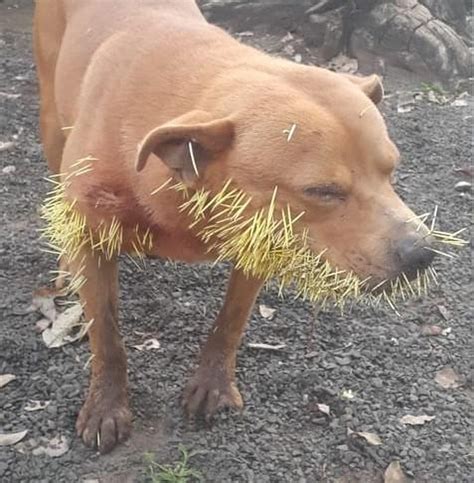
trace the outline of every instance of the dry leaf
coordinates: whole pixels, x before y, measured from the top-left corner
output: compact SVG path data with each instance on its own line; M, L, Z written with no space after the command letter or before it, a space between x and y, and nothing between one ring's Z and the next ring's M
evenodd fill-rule
M55 320L57 316L56 306L54 301L55 297L54 293L46 289L41 289L36 291L33 297L32 306L37 310L45 317L51 321Z
M426 96L427 100L430 102L441 105L446 103L448 102L448 98L444 95L436 92L430 89Z
M289 31L281 40L282 43L290 42L290 41L294 40L294 38L293 36Z
M453 328L449 327L442 330L442 335L445 336L449 335L452 331L452 329Z
M25 405L24 410L28 412L32 412L42 410L49 406L50 402L50 401L31 400Z
M474 177L474 167L467 165L454 169L455 172L458 173L462 174L470 178Z
M13 165L8 165L3 168L2 169L2 174L6 174L7 175L12 174L16 171L16 167Z
M464 107L468 106L468 104L467 100L463 99L455 99L451 104L451 106L456 107Z
M454 189L459 192L464 193L472 191L472 185L470 182L464 181L460 181L455 184Z
M275 344L275 345L263 343L248 343L248 347L254 349L271 350L276 351L284 349L287 345L282 343L280 344Z
M44 318L42 319L41 319L35 323L35 329L40 333L41 333L48 328L51 324L51 320L47 319L48 318Z
M420 331L421 335L426 336L438 336L442 334L442 330L443 330L440 326L436 325L432 325L424 324L420 329Z
M268 320L272 320L275 314L276 310L277 309L272 308L262 304L263 305L259 305L259 312L261 316Z
M402 114L411 112L414 108L414 103L408 103L404 104L399 104L397 107L397 112Z
M82 338L87 332L92 322L86 323L80 322L83 311L83 306L79 303L75 303L62 313L58 314L56 319L50 328L45 329L42 334L43 340L48 348L56 348L76 341ZM73 330L79 326L81 328L76 334L72 335Z
M144 351L155 350L160 349L160 343L157 339L153 338L145 341L143 344L131 346L134 348L140 351Z
M330 407L328 405L324 404L317 404L319 411L329 416L330 414Z
M438 385L445 389L458 388L461 384L460 380L460 376L451 368L444 368L436 373L435 380Z
M16 99L22 96L21 95L21 94L12 93L4 92L0 92L0 97L4 97L8 99Z
M348 434L351 435L359 436L363 438L371 445L377 446L382 444L382 442L380 438L377 434L368 432L355 432L349 429L348 427Z
M384 477L384 483L408 483L408 480L402 471L401 466L399 461L394 461L388 466L385 472Z
M39 455L45 455L51 457L58 457L64 455L69 449L69 443L67 439L63 436L57 436L48 441L46 440L43 445L39 446L32 450L32 454L36 456Z
M244 32L240 32L236 33L236 36L241 37L253 37L254 35L254 33L250 31L242 31Z
M13 445L19 442L24 438L28 431L29 430L23 430L25 431L15 432L17 433L0 434L0 446L8 446Z
M16 376L12 374L0 374L0 388L4 387L5 386L12 381L16 379Z
M16 143L9 141L5 142L0 142L0 152L6 151L14 147Z
M422 415L418 416L408 415L404 415L400 420L401 424L416 425L422 425L436 418L435 417L435 416Z

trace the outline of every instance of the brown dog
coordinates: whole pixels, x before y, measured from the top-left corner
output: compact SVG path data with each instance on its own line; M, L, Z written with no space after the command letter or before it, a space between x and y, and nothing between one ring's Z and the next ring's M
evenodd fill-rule
M85 217L91 231L105 219L119 220L123 228L122 251L130 250L133 228L137 223L153 232L153 239L145 254L192 262L214 259L205 242L191 229L188 215L179 210L182 195L174 190L162 190L152 196L152 191L173 176L193 191L203 187L216 193L229 178L251 197L254 209L268 205L277 185L280 203L305 214L302 220L315 254L327 249L324 257L334 266L377 282L426 268L433 259L422 230L409 221L415 216L392 190L391 177L400 155L389 138L382 118L375 106L384 95L377 76L362 78L347 76L274 58L237 42L223 31L207 23L192 0L38 0L35 17L35 50L41 94L41 137L51 172L67 172L80 158L94 158L94 169L69 183L66 196L77 201L76 206ZM127 362L117 323L117 256L98 259L97 253L85 244L80 253L87 281L80 291L87 318L94 320L88 333L93 357L89 394L77 420L77 430L86 444L106 453L130 434L131 422L127 393ZM240 408L243 402L235 383L236 350L263 280L234 269L222 309L202 353L200 364L185 393L185 405L190 416L202 412L208 417L223 406Z

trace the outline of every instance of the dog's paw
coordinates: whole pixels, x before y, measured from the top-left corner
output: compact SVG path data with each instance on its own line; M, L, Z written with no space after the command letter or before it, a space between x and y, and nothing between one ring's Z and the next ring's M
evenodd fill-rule
M183 405L188 416L192 419L199 415L203 415L208 423L214 414L219 410L223 408L228 408L243 409L243 401L238 389L233 378L223 375L221 371L205 368L199 368L194 376L187 385L184 395Z
M132 428L131 417L127 398L108 397L98 392L90 393L79 414L76 424L76 429L78 434L87 446L94 449L98 449L101 454L109 453L117 444L125 441L129 436Z

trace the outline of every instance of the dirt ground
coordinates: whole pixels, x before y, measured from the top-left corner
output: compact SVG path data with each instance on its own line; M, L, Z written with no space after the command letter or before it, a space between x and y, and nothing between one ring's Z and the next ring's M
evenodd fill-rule
M272 288L263 292L258 301L276 309L275 319L267 320L255 310L239 355L238 382L247 406L241 414L221 414L211 428L187 425L179 405L183 387L196 362L199 349L222 300L229 267L187 266L152 260L143 273L125 260L122 266L121 319L130 362L130 391L136 429L131 440L108 456L100 456L85 448L74 434L74 424L88 380L88 344L78 343L48 350L34 326L40 315L26 311L35 289L47 283L54 265L53 258L40 250L38 208L48 188L37 128L38 100L31 52L30 9L11 9L0 2L0 142L15 142L12 148L0 151L0 374L13 373L17 379L0 389L0 434L29 430L22 443L0 448L0 481L5 482L70 482L90 480L105 482L145 481L144 453L151 451L162 464L177 460L179 444L196 453L189 464L201 472L206 482L361 482L379 482L388 463L399 460L405 473L419 482L459 483L472 481L472 341L471 337L472 299L470 246L455 260L441 259L437 264L443 280L426 298L401 305L401 318L388 310L357 307L346 317L329 310L314 315L313 307L289 296L282 300ZM439 206L439 225L450 231L470 225L472 197L454 190L457 181L472 181L457 170L471 165L472 106L439 105L425 100L417 101L410 112L400 113L397 108L407 89L419 90L421 85L388 78L388 96L382 105L391 133L404 155L396 183L404 199L420 214ZM297 37L283 43L282 38L248 33L241 38L288 57L301 52L303 62L310 62L311 53ZM40 454L38 448L48 439L62 435L70 449L58 458ZM457 388L443 389L434 379L438 371L450 367L461 377ZM383 444L371 447L364 439L348 436L348 429L378 434ZM401 424L400 418L408 414L435 416L420 427ZM250 349L249 342L283 343L287 346L278 352ZM153 337L160 341L161 349L141 352L131 347ZM29 412L24 409L30 400L51 401L45 410ZM422 327L435 324L446 330L440 336L422 336ZM330 406L329 417L318 410L318 403ZM354 398L340 397L350 390Z

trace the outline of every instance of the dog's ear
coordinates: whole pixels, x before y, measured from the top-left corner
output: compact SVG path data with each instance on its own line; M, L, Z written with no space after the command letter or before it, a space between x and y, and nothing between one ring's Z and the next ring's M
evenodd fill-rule
M211 114L201 111L192 111L152 130L148 133L138 147L136 166L137 171L141 171L145 166L151 154L155 154L175 173L176 177L186 184L192 184L206 168L207 164L217 157L217 155L229 148L232 142L234 134L234 125L230 119L212 119Z
M380 103L384 96L384 90L382 82L379 76L375 74L369 76L365 76L361 77L353 75L347 74L343 75L355 84L359 86L362 91L376 104Z

